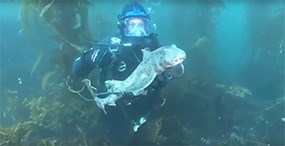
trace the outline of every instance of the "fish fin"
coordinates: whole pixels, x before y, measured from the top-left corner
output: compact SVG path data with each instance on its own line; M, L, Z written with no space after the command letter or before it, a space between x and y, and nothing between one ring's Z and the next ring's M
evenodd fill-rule
M173 45L172 43L171 48L177 48L177 47L174 43Z
M143 90L140 90L132 92L135 96L143 94L144 95L146 95L145 92L144 88ZM146 92L147 92L147 91L146 90Z
M111 94L105 98L108 105L111 106L116 106L116 105L115 101L120 98L118 95L114 94Z
M151 50L150 52L148 48L144 48L146 49L142 49L143 55L143 60L144 60L150 57L151 54Z
M148 91L149 90L143 90L142 93L142 95L147 95Z
M104 113L107 114L105 107L104 99L101 99L97 97L94 98L94 99L98 107L103 110Z
M114 80L108 80L106 81L105 82L106 86L108 90L108 91L112 92L116 92L113 90L117 88L115 87L120 87L122 81Z
M116 105L115 101L108 103L109 106L116 106Z

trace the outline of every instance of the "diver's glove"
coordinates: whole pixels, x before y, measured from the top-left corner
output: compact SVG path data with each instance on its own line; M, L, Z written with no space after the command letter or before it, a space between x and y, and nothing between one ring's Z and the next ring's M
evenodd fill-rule
M125 105L131 105L132 102L138 99L138 97L137 96L133 96L135 95L131 92L125 92L124 91L123 96L121 99Z
M168 81L174 78L181 77L184 73L184 67L182 63L179 64L173 67L167 69L162 73L158 75L157 76L154 80L150 86L150 88L152 88L156 90L164 88L167 83L167 81Z
M170 78L174 78L181 77L184 73L184 65L181 63L173 67L166 69L167 70L163 73L165 77Z
M147 96L151 97L152 98L151 100L152 108L156 109L164 105L164 104L166 100L165 98L161 97L160 93L160 89L164 88L166 86L167 82L173 78L176 78L182 76L184 73L184 67L182 63L176 66L169 68L165 71L157 76L150 86L147 89Z

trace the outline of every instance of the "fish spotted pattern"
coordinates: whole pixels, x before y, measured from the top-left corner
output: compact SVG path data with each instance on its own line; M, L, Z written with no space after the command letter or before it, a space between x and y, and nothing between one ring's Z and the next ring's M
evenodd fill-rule
M135 96L143 94L146 94L145 88L146 88L152 83L156 76L164 71L168 68L173 67L182 63L186 57L186 53L181 49L177 48L175 44L161 47L153 51L148 51L147 49L143 49L143 60L131 74L131 75L122 81L116 80L109 80L105 81L106 87L107 85L108 92L113 93L115 92L120 94L110 94L104 99L96 97L94 98L99 108L101 108L106 115L105 105L116 106L115 102L122 97L124 92L128 92L133 94Z

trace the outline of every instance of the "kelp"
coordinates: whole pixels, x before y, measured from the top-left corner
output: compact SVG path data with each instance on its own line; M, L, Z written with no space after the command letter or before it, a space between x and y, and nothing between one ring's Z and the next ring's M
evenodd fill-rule
M38 67L41 61L44 54L43 50L44 51L45 50L41 47L40 51L35 62L32 67L31 72L30 70L30 74L32 77L35 71Z
M42 17L51 6L55 0L51 0L53 1L51 2L44 7L41 11L40 13L40 17Z
M38 9L39 10L38 6L40 1L36 0L24 0L22 3L21 9L20 12L20 16L22 23L22 29L18 32L21 34L25 37L30 45L38 44L39 43L35 41L36 39L34 35L33 37L33 29L39 29L37 13ZM40 44L40 52L31 70L31 75L33 75L33 74L39 65L39 64L41 61L44 50L43 46L45 45Z
M29 122L22 122L24 123L19 123L8 128L0 126L0 146L5 145L19 145L24 143L30 132L30 130L33 124Z
M73 0L66 2L67 1L55 0L51 2L45 5L45 6L41 11L41 15L45 20L46 22L61 39L66 43L78 51L81 52L85 50L88 44L91 40L91 38L88 25L88 8L89 2L85 0ZM77 27L73 27L76 26L77 25Z
M51 83L51 79L53 75L54 77L55 73L59 72L57 70L53 70L51 71L50 71L44 74L44 75L41 82L41 89L43 90L47 89L47 88Z
M19 121L25 121L27 118L28 113L28 109L24 106L25 103L27 98L22 98L18 95L18 91L14 90L6 89L8 90L4 91L4 97L0 97L3 98L3 101L6 100L8 105L6 109L7 109L6 113L5 114L6 117L10 122L5 125L10 125L18 123L16 122Z
M96 105L93 103L91 104L82 100L79 97L69 96L65 94L55 94L51 93L45 96L33 97L25 98L23 101L18 95L16 91L9 91L10 96L18 99L11 99L8 103L8 109L10 109L6 117L0 117L5 121L9 121L8 117L17 114L23 114L23 110L27 112L26 117L18 117L13 120L16 123L8 126L0 125L0 145L57 145L61 144L68 145L72 144L85 145L89 145L98 141L102 141L103 137L101 135L100 128L98 125L98 120L100 109L96 110Z
M277 98L275 102L273 103L275 104L271 104L271 105L261 109L262 110L252 112L248 112L248 114L252 115L259 114L263 114L263 113L268 111L278 106L279 104L280 106L283 102L284 105L285 101L285 97L281 97Z
M178 145L183 145L196 144L203 145L207 144L218 145L264 145L268 143L267 138L265 133L258 137L250 136L255 134L248 127L234 123L230 123L231 119L237 118L229 111L239 110L239 107L233 106L239 104L247 104L248 107L255 106L247 103L247 98L251 98L254 94L249 96L241 97L237 94L231 94L227 93L231 86L225 86L213 84L206 84L198 80L193 79L185 81L192 86L182 87L177 87L180 88L188 88L188 90L181 90L179 95L172 92L170 88L166 93L169 95L178 95L167 98L167 103L159 110L152 114L150 119L140 127L129 144L134 145L138 144L165 145L173 144ZM79 96L63 91L59 93L51 92L43 95L23 98L15 91L11 90L7 94L11 100L8 103L8 116L2 118L5 119L11 115L18 115L26 111L26 118L17 116L12 125L3 127L0 127L0 145L110 145L105 136L107 132L103 130L99 123L100 110L95 103L82 100ZM243 114L241 118L251 118L252 121L257 120L259 116L274 109L284 103L284 97L277 100L276 104L269 107L257 114L247 115ZM236 90L247 89L238 85L234 85ZM254 122L253 129L258 129L260 125ZM223 133L221 129L228 129L228 131ZM251 110L250 108L244 110Z
M36 70L40 65L43 57L49 48L44 46L44 41L40 40L38 42L34 43L35 39L31 33L37 30L44 35L43 31L41 29L44 27L40 27L38 23L42 21L48 25L51 32L54 32L55 34L64 44L60 43L61 49L65 59L70 59L74 60L75 56L89 48L91 40L91 34L89 30L88 13L88 7L91 3L87 0L72 0L68 1L62 0L23 0L20 14L22 22L22 28L21 32L29 39L30 44L35 44L39 44L40 49L39 54L31 70L31 75L33 75ZM67 76L70 66L69 64L65 66L61 66L61 68L66 68L62 76ZM73 53L73 48L78 53ZM58 57L62 57L62 55L58 53ZM33 25L37 24L36 27Z
M32 35L31 32L32 32L31 30L31 26L32 20L30 19L34 19L36 16L35 17L36 12L34 11L37 11L37 6L36 6L38 2L38 0L26 0L24 1L23 1L20 12L20 16L22 23L22 28L21 32L25 34L26 38L30 39Z

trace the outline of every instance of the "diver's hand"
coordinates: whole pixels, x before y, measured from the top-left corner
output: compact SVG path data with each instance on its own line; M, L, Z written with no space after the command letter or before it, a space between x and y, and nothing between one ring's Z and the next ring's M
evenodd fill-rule
M174 78L181 77L184 73L184 65L181 63L173 67L169 68L163 73L165 75L163 76L170 77L172 78L173 76Z
M169 68L165 71L162 73L158 75L157 76L148 88L152 88L155 89L155 90L164 88L168 81L172 79L173 78L181 77L184 73L184 67L182 63L179 64L173 67Z

